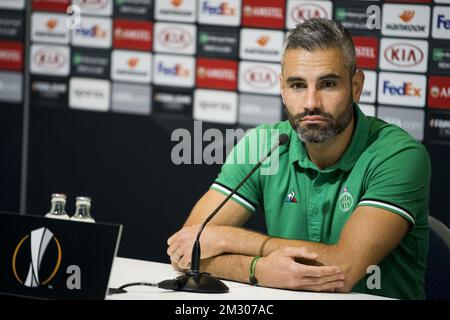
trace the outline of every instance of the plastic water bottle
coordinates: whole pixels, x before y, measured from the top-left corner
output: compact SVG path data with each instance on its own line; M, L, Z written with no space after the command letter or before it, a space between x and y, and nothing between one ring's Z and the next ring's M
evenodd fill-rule
M66 200L66 195L61 193L55 193L51 195L51 208L49 212L44 216L48 218L63 219L70 219L65 210Z
M76 200L76 210L75 214L71 217L71 220L83 222L87 222L94 223L95 221L90 214L91 202L91 198L83 196L84 197L77 197Z

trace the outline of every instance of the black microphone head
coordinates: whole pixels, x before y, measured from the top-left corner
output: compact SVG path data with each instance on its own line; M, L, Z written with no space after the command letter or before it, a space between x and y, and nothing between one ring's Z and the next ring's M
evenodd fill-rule
M286 134L281 134L279 137L279 145L283 145L287 143L289 140L289 136Z

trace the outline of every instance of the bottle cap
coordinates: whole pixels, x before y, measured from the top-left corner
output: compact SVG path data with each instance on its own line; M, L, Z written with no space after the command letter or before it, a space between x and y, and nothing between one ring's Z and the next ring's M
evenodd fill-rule
M76 204L89 204L90 206L91 202L91 198L86 196L78 196L80 197L76 197Z
M52 197L63 198L65 199L66 198L66 194L62 193L52 193L51 197L52 195Z
M51 195L52 199L53 200L59 200L66 201L67 196L65 195L67 194L59 193L54 193Z

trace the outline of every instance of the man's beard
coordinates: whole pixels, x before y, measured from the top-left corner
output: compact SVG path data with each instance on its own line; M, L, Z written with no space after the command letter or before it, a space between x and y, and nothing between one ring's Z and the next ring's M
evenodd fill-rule
M341 133L347 128L351 121L353 116L353 103L352 99L349 99L347 106L335 119L330 113L324 112L317 108L311 110L307 110L302 113L294 115L288 111L287 107L285 105L285 111L292 127L297 133L300 139L301 140L306 143L322 143L333 137L334 137ZM301 125L301 120L306 116L321 116L324 120L324 124L313 124Z

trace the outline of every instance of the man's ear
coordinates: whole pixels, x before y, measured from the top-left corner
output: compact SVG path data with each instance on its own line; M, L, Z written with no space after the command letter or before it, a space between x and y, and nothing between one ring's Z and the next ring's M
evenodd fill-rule
M283 77L281 73L279 74L279 78L280 92L283 104L285 105L284 92L283 93L284 86Z
M362 92L364 85L365 76L363 71L359 69L358 69L353 76L351 82L352 80L352 97L354 102L359 102Z

